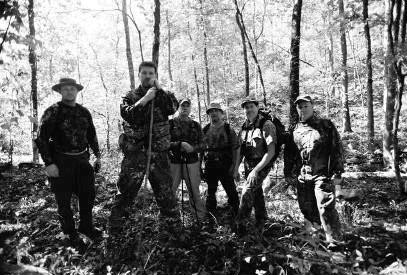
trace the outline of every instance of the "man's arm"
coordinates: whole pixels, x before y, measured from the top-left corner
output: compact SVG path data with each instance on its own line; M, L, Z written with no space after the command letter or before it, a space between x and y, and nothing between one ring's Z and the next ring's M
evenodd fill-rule
M40 124L38 136L35 141L45 165L48 166L54 163L52 151L50 144L50 139L53 134L55 130L56 124L56 115L57 109L50 107L44 113L41 119Z
M92 117L89 111L87 110L89 122L90 124L89 128L87 132L87 138L89 145L96 157L96 158L100 158L101 156L100 150L97 137L96 130L93 121Z
M284 175L287 180L291 180L297 178L300 172L301 166L301 157L298 149L294 141L293 133L291 130L289 134L287 137L284 149Z
M330 128L330 134L331 138L330 145L331 147L329 160L330 160L330 169L329 173L332 174L334 179L341 179L341 176L344 171L344 164L343 147L340 136L334 124L330 121L329 122L331 127ZM335 181L336 185L340 185L341 181L342 180L337 180L339 181Z
M145 117L146 109L144 106L140 105L135 106L135 103L139 101L140 98L133 93L135 92L129 91L123 98L122 102L120 106L120 113L123 119L129 123L132 124L138 122L143 122Z
M174 94L170 92L161 89L157 91L156 100L156 106L158 106L161 110L164 116L169 116L175 114L179 106L179 104Z
M265 139L267 147L267 151L260 162L259 162L253 170L257 171L255 172L259 172L267 165L268 165L272 158L274 157L275 153L275 146L277 142L276 128L272 122L267 120L264 124L262 131L263 131L263 135Z

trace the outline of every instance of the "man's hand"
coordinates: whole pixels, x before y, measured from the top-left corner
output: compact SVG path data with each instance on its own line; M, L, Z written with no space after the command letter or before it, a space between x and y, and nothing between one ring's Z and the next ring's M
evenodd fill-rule
M51 164L47 166L45 167L47 168L45 168L47 176L52 178L57 177L59 177L59 170L56 164Z
M257 179L258 173L256 169L253 169L249 174L247 178L247 185L252 186L256 183Z
M189 143L185 142L181 142L181 151L183 152L190 153L194 151L194 149Z
M157 90L157 88L155 87L151 87L144 96L133 105L136 107L140 105L140 106L144 106L150 101L155 98Z
M101 167L101 159L99 158L97 158L94 163L93 168L95 173L98 173L100 171Z

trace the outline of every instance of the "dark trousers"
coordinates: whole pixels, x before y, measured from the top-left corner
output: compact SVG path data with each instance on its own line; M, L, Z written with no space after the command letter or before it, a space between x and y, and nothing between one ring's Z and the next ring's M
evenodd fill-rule
M65 234L73 234L75 231L75 224L71 207L71 198L73 193L79 198L80 219L79 230L85 232L91 230L93 226L92 221L92 210L94 203L95 196L94 173L93 168L89 162L89 153L85 153L78 156L70 156L62 154L56 154L55 161L59 171L59 178L49 178L51 185L51 190L54 192L58 208L58 214L62 229Z
M225 165L208 165L207 163L205 171L207 180L208 189L207 193L206 206L207 210L212 212L216 210L217 204L216 194L219 180L220 181L228 197L228 203L236 215L239 208L239 199L234 180L233 176L229 174L229 167Z

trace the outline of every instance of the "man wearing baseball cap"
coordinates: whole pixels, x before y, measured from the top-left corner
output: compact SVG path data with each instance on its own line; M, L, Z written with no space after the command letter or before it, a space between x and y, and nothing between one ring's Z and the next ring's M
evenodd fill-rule
M250 213L254 207L256 221L255 226L258 233L262 234L265 222L267 218L267 214L262 186L268 175L272 167L276 155L277 135L277 131L275 126L271 120L262 113L259 112L259 104L258 100L252 97L246 97L240 106L245 110L246 120L243 124L239 135L241 147L235 172L235 177L239 177L237 167L244 156L244 164L246 181L242 192L240 206L237 221L238 230L240 234L245 234L250 223Z
M335 126L330 120L321 118L315 114L313 101L310 95L300 95L295 101L296 106L299 117L299 121L290 133L290 139L285 150L285 174L288 181L297 181L298 200L300 208L304 216L307 229L321 225L325 232L327 242L332 245L341 238L341 227L335 205L335 189L339 191L342 180L341 174L344 172L343 159L343 149L339 134Z
M70 240L74 243L78 240L72 211L70 206L72 194L77 195L79 199L80 217L80 221L78 231L93 239L101 236L101 231L93 227L92 218L92 210L95 197L94 172L98 172L100 168L100 160L101 156L94 124L90 112L84 107L76 103L77 93L83 89L83 86L77 83L74 79L68 78L61 78L59 82L51 88L62 95L62 99L45 110L41 120L38 137L35 141L46 167L45 170L51 185L51 189L54 193L58 207L58 213L63 233L69 235ZM96 161L93 168L89 163L89 147L91 148L96 157Z
M169 121L171 140L169 153L170 161L171 173L173 181L172 188L175 194L183 178L185 182L187 190L188 190L190 199L189 199L193 212L200 221L204 221L207 215L207 211L203 201L202 201L199 190L199 186L201 182L200 169L200 163L199 154L204 147L202 130L200 124L190 118L191 106L191 102L189 98L184 98L179 102L180 106L178 110L178 115Z

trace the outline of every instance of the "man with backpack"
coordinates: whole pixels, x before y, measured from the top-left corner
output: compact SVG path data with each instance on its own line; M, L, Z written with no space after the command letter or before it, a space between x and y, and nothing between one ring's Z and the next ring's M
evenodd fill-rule
M237 136L236 134L229 124L223 121L223 116L224 112L219 103L212 102L207 110L207 113L210 117L210 123L203 128L205 148L204 155L205 176L207 181L208 189L206 204L207 210L214 213L217 206L216 193L218 185L218 181L220 181L228 197L228 203L232 210L232 215L236 216L239 206L239 200L234 181L233 174L236 168L236 156L239 146Z
M178 115L169 121L171 140L169 154L171 163L170 165L173 182L172 189L175 194L183 178L189 193L189 198L194 214L199 221L203 221L206 219L207 213L204 203L200 196L199 187L201 182L199 154L203 148L203 134L200 124L190 118L191 106L191 102L189 98L184 98L179 102L180 106L178 111Z
M247 98L242 102L241 106L245 111L247 119L243 124L239 135L241 146L235 171L235 177L238 177L238 165L244 157L244 163L246 182L242 192L241 200L237 219L238 233L245 235L252 208L254 207L256 220L256 228L261 234L267 217L262 184L267 177L278 154L279 148L277 142L278 139L276 126L273 122L273 118L266 113L259 112L259 102L254 98Z

